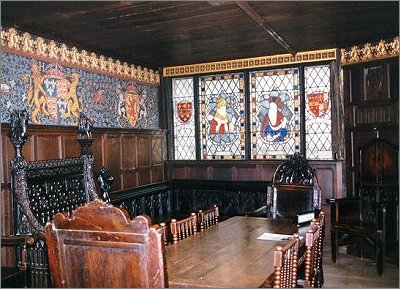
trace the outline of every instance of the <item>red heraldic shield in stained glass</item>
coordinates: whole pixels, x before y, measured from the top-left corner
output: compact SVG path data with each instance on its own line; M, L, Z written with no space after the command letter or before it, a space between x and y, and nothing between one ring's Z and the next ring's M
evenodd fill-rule
M193 106L191 101L182 101L177 103L177 113L179 118L182 122L186 123L192 118Z

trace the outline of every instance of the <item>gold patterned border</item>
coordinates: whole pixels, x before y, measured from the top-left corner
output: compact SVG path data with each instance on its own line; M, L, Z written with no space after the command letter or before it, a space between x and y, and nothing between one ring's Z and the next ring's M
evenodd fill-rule
M390 42L386 42L385 40L381 40L375 45L370 44L372 43L367 43L363 46L354 46L348 49L341 49L341 64L346 65L364 62L386 58L390 57L399 56L399 37L397 36Z
M265 67L284 65L299 63L303 63L320 61L335 60L336 58L336 49L325 49L316 51L300 52L295 55L285 54L252 58L239 59L215 62L178 66L167 67L163 68L163 77L169 77L199 74L217 72L222 72L243 69L247 69Z
M98 56L93 52L90 53L85 50L78 51L77 47L68 47L63 43L57 43L53 40L46 40L41 37L36 37L26 32L22 33L13 28L5 29L1 28L1 41L2 49L6 49L10 50L38 56L51 60L60 61L67 64L81 67L109 74L118 77L122 77L137 81L159 86L160 82L159 73L140 66L129 65L125 62L121 63L119 60L115 60L110 57L108 58L102 55Z

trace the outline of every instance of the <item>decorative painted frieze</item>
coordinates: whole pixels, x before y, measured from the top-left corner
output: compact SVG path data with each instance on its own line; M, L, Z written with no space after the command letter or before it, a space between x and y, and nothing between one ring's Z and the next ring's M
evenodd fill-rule
M354 46L350 48L346 49L341 49L341 65L347 65L359 63L376 60L392 57L399 56L399 37L397 36L390 42L386 42L385 40L381 40L376 44L367 43L362 46Z
M189 75L222 72L228 72L228 71L268 67L286 65L298 63L305 63L322 61L335 60L336 58L336 49L327 49L315 51L299 52L294 55L290 54L286 54L240 59L204 63L187 65L167 67L163 68L163 77L171 77Z
M48 40L41 37L33 36L26 32L22 33L13 28L6 29L1 28L1 49L7 51L15 53L21 53L25 55L38 56L48 61L60 61L62 64L75 66L97 72L110 74L111 76L127 78L131 80L159 86L160 82L159 73L145 67L130 65L127 63L107 57L83 50L79 51L76 47L69 47L63 43L58 43L53 40Z

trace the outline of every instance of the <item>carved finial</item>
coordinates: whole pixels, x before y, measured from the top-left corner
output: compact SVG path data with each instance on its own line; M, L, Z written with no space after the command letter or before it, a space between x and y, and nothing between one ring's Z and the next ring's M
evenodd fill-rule
M111 201L109 195L110 189L111 191L111 186L114 181L114 178L110 174L107 166L103 166L100 171L100 173L97 178L97 180L100 186L101 194L102 192L101 199L109 204Z
M78 138L83 139L92 139L92 134L91 132L93 125L91 121L84 113L80 112L78 128Z
M16 156L21 156L22 147L26 141L27 139L27 126L29 118L28 112L25 110L14 110L11 115L10 128L9 136L12 143L14 147Z

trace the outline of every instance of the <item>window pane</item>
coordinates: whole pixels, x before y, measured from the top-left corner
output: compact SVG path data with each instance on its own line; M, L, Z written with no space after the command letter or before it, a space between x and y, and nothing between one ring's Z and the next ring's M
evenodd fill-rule
M298 68L292 68L290 69L282 69L252 72L250 74L250 91L251 97L250 104L252 140L251 147L253 159L285 159L287 154L288 156L300 151L300 117L299 72Z
M196 160L195 134L194 111L194 95L193 78L180 78L178 79L173 79L172 82L173 106L174 116L174 136L175 156L175 160Z
M201 139L202 159L245 159L245 120L244 87L244 73L230 74L207 76L200 77L199 86L200 110L200 131Z
M330 78L330 70L329 65L325 65L321 66L305 67L305 118L306 140L306 157L309 159L332 159L332 138L331 107Z

